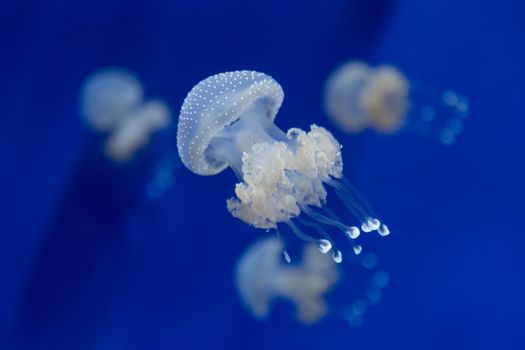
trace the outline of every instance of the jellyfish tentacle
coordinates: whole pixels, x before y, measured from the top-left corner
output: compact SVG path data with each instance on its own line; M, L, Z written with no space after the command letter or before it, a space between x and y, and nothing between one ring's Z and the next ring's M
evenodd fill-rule
M378 233L382 236L386 236L390 234L390 231L387 225L383 223L382 223L380 227L378 229Z
M329 242L330 246L330 249L326 250L321 252L326 253L332 249L337 249L333 240L330 236L321 226L307 220L300 216L296 219L303 225L309 227L313 229L319 234L322 236L325 241Z
M390 234L390 230L386 224L377 218L377 215L371 206L366 199L358 189L347 179L344 176L341 180L344 185L351 193L357 200L368 215L370 219L367 222L369 229L375 230L382 236L386 236Z
M340 264L342 261L342 252L339 250L333 250L332 255L332 260L338 264Z
M341 221L339 217L333 210L326 206L325 205L322 209L328 216L335 220L340 221Z
M346 177L342 177L340 180L352 194L360 204L364 211L375 217L377 215L376 214L366 198L365 197L357 188L357 187L350 182Z
M325 237L328 242L331 243L331 247L333 252L339 251L338 250L332 238L322 229L320 225L314 223L300 217L298 219L303 225L311 227L315 230L320 234ZM362 250L362 245L352 243L352 248L355 255L359 255ZM352 232L351 234L347 233L347 236L355 237L359 236L359 231L357 227L351 227ZM323 209L328 212L330 216L331 216L336 220L338 220L337 215L332 211L325 207ZM329 249L325 251L321 250L321 252L325 253L331 250Z
M341 182L333 180L328 182L335 190L337 195L351 212L353 207L360 214L353 214L361 221L361 230L364 232L371 232L377 230L383 225L380 220L375 217L369 212L365 210L363 205L359 202L359 195L353 192L352 189Z
M318 240L306 234L302 231L297 226L292 220L288 220L290 221L286 221L286 223L291 229L294 234L299 238L310 243L317 244L318 244Z
M291 258L287 250L286 249L285 244L286 244L284 239L283 239L279 230L277 226L274 230L275 230L276 236L279 241L282 242L282 247L283 245L282 251L281 253L283 258L287 263L291 263Z
M359 202L358 198L354 195L350 189L345 186L340 182L332 179L326 183L334 188L337 195L345 205L360 222L366 222L370 216L367 212Z
M451 89L448 89L442 92L419 82L415 82L412 97L413 124L417 132L437 137L443 144L448 145L453 144L457 136L463 132L465 119L470 115L470 106L468 98Z
M313 244L317 246L322 253L326 253L332 249L332 245L331 241L323 238L324 239L317 239L308 235L301 230L297 226L292 220L290 220L286 222L289 226L294 234L301 239L305 241Z
M301 210L307 215L313 219L324 224L336 227L343 231L348 238L352 240L356 239L359 235L359 229L354 226L349 226L342 223L336 220L332 219L317 212L307 206L301 206Z

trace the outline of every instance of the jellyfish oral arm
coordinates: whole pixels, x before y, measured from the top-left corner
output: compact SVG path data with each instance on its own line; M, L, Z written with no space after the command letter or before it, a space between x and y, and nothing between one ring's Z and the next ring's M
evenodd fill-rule
M134 112L130 113L126 120L117 127L109 137L106 143L106 151L115 161L127 161L131 159L137 151L148 143L154 133L158 130L165 128L169 123L169 112L167 106L163 103L159 101L152 101L146 103Z
M233 153L242 158L230 160L229 164L242 180L236 186L236 197L228 201L228 208L233 215L258 228L276 228L278 222L287 222L301 213L300 206L310 205L321 206L326 202L326 192L322 183L334 176L341 176L342 162L340 156L340 146L326 130L313 124L309 133L296 128L290 130L287 134L277 131L277 127L265 125L261 133L261 122L253 133L253 125L249 125L247 137L236 137L222 138L220 147L213 147L213 152L226 150L230 153L222 158L231 157ZM264 139L268 141L256 143L242 149L234 145L240 139L259 140ZM246 134L246 129L240 120L233 128L244 128L241 134ZM231 152L232 146L236 151ZM262 120L258 116L255 120Z

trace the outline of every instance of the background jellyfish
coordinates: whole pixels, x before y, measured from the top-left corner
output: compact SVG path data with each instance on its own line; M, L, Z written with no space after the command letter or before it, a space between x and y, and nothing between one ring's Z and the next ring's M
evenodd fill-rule
M308 324L318 321L328 312L328 306L324 298L326 293L336 284L339 276L336 264L327 256L319 252L316 246L309 244L305 246L301 263L296 265L290 265L283 262L281 253L283 249L283 244L277 237L271 237L253 244L240 258L236 269L235 279L238 292L242 301L255 318L266 319L271 312L273 303L277 299L284 299L292 302L295 307L297 319L302 322Z
M268 75L252 71L236 71L214 75L200 82L188 94L181 108L177 133L177 141L180 158L188 169L199 175L215 175L230 166L239 180L235 187L236 196L227 200L227 208L233 216L257 228L278 230L278 224L285 224L300 238L316 244L323 253L332 252L333 260L341 263L342 255L327 232L327 227L333 227L343 232L353 243L354 253L359 254L362 248L356 241L362 231L369 232L377 230L381 236L389 235L389 229L362 204L354 188L343 178L342 169L341 146L328 130L313 124L308 132L293 127L286 134L273 123L284 97L282 87ZM337 195L360 223L360 227L343 224L332 211L326 208L327 194L325 185L331 187ZM310 233L303 232L303 228L308 228Z
M443 144L450 144L454 142L457 135L462 132L464 125L464 120L469 114L469 104L467 99L451 90L447 90L441 94L435 92L431 89L415 82L410 82L406 76L396 67L389 65L380 65L373 67L361 61L350 61L337 69L331 74L326 83L324 101L327 114L341 129L349 133L358 133L369 127L381 133L394 133L406 126L414 126L419 133L428 134L435 134ZM408 114L414 114L409 119Z
M139 81L132 74L120 69L105 69L94 73L87 79L81 91L81 110L84 117L90 127L97 131L110 134L105 144L105 151L109 157L116 161L128 161L134 156L136 152L148 143L153 133L168 126L170 119L170 114L166 104L158 100L144 102L143 90Z
M247 309L255 318L263 320L269 317L276 300L290 301L294 306L296 320L306 324L315 323L330 313L342 318L354 327L359 326L362 322L367 309L381 302L384 287L389 284L389 273L377 269L378 258L373 254L367 253L353 259L348 259L344 269L327 256L323 254L312 244L304 245L302 260L295 264L288 264L282 256L283 242L274 236L255 243L247 249L239 259L235 273L235 282L240 299ZM329 294L334 297L340 294L339 302L332 300L329 304L328 299Z

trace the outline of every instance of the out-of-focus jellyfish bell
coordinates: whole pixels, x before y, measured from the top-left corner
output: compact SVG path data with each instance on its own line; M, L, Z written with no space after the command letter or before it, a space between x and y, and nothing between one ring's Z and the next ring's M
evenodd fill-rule
M319 320L328 312L328 307L324 297L337 282L339 275L336 264L327 256L319 252L316 246L310 244L305 246L301 263L296 265L283 264L281 253L283 249L283 243L276 237L271 237L256 243L247 250L238 261L235 278L239 295L246 307L256 317L260 319L267 318L271 312L273 302L277 299L284 299L290 301L294 304L296 312L296 318L303 323L310 324Z
M164 102L156 100L144 102L143 90L139 81L131 74L121 69L106 69L95 72L87 78L81 91L81 110L84 117L90 127L99 132L110 133L105 145L106 153L113 159L117 161L129 161L137 151L147 144L151 136L155 131L163 129L169 124L170 118L169 110Z
M252 71L236 71L214 75L200 82L188 94L181 108L177 133L177 141L180 158L188 169L199 175L215 175L230 166L240 181L235 186L236 197L227 200L227 207L232 215L257 228L277 230L279 224L287 224L296 235L307 241L314 243L325 253L331 252L336 263L342 260L342 253L335 248L333 241L326 231L327 225L343 231L353 243L355 254L361 253L361 246L354 242L360 235L360 231L369 232L377 230L381 235L388 235L390 230L361 205L354 189L343 177L342 171L341 146L328 130L313 124L308 132L293 127L286 134L273 123L284 97L282 87L268 75ZM331 186L342 201L360 222L361 228L344 224L325 208L327 197L325 185ZM315 234L308 234L302 231L300 226L311 229Z
M428 88L409 80L399 69L390 65L379 65L374 67L360 61L351 61L344 64L333 72L327 80L324 99L327 115L344 131L350 133L358 133L369 127L381 133L394 133L406 126L414 126L419 133L436 133L438 138L445 144L453 143L454 139L463 129L463 119L469 115L469 104L466 98L449 89L440 95Z

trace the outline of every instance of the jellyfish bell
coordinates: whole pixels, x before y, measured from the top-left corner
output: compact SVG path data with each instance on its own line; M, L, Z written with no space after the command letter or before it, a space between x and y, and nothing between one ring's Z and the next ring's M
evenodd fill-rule
M337 195L360 222L361 227L371 231L387 227L373 217L361 204L351 187L346 185L342 175L343 166L340 143L327 130L314 124L307 132L294 127L285 133L273 123L285 95L280 85L268 75L252 71L235 71L214 75L200 82L189 92L182 106L178 124L177 137L178 152L183 163L189 170L200 175L214 175L229 167L234 171L239 181L235 186L236 196L227 200L227 208L233 216L257 228L278 230L278 224L285 224L298 236L305 240L316 244L325 252L332 250L333 260L342 261L341 252L335 249L333 241L322 226L332 226L346 233L351 240L357 239L360 232L358 227L344 224L337 219L320 213L318 209L324 208L327 201L326 184L334 189ZM315 236L303 232L300 226L315 227ZM307 216L300 221L296 221L302 213Z
M359 103L351 103L351 101L358 101L362 92L362 88L365 86L369 70L368 66L362 62L357 61L348 63L340 69L335 71L328 79L325 91L325 106L328 114L338 126L338 127L347 132L359 132L370 126L366 113L363 112L363 106Z
M368 128L373 129L380 133L388 134L397 132L405 127L414 125L419 133L435 133L443 143L450 143L462 130L463 120L469 113L468 99L449 90L441 94L437 94L427 87L408 79L400 70L393 66L385 64L376 66L372 66L360 61L351 61L344 64L332 72L325 85L324 100L325 109L327 114L339 128L348 133L358 133ZM441 124L435 121L434 117L438 113L443 116Z
M272 131L282 138L281 132L272 123L282 103L284 96L281 86L267 75L257 72L239 71L218 74L203 80L192 89L187 96L182 106L180 114L177 135L177 142L180 158L187 168L198 175L214 175L226 169L230 163L238 164L244 150L249 151L249 146L260 141L273 141L271 137ZM235 123L241 123L235 127Z
M88 125L96 131L109 134L105 145L105 152L115 161L128 161L134 156L136 152L148 143L153 133L168 126L170 119L170 113L166 104L162 101L154 100L145 102L143 89L137 78L127 71L115 68L99 70L88 77L81 91L80 97L81 101L80 106L83 115Z
M235 280L239 296L246 307L257 319L266 319L271 312L273 304L276 299L284 299L290 301L295 305L296 317L301 323L310 324L316 322L328 313L328 307L324 297L338 281L339 273L335 263L327 256L319 252L316 246L308 244L304 247L302 260L300 264L290 265L282 261L281 254L283 247L282 241L275 237L270 237L254 244L242 255L236 267Z
M124 70L116 68L108 68L92 73L86 80L81 92L81 111L87 123L96 130L105 132L114 129L130 113L143 101L143 90L141 85L137 78L130 73Z

